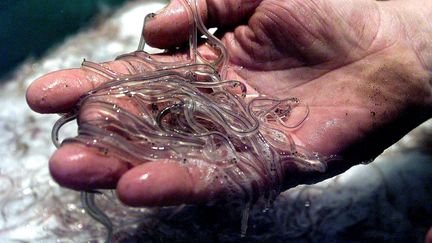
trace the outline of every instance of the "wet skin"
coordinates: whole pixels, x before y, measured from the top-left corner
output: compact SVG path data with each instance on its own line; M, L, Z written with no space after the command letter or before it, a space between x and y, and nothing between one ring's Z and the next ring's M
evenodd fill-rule
M340 154L345 160L332 162L329 171L337 170L376 156L388 146L432 115L432 24L427 20L432 18L432 2L427 0L393 1L349 0L316 0L210 1L201 3L202 15L208 26L217 26L230 55L228 78L245 81L250 87L250 91L276 97L297 97L310 108L310 114L302 127L294 132L295 140L310 150L326 155ZM202 170L192 167L187 169L169 161L154 161L131 168L127 161L120 161L113 157L102 155L90 148L79 145L67 144L56 151L50 161L50 170L53 177L60 185L75 189L116 188L120 199L127 204L135 206L147 206L205 202L209 199L210 187L220 191L219 198L224 196L222 186L208 185L202 181ZM68 111L84 93L107 80L103 77L83 69L69 69L48 74L38 79L28 88L27 99L31 109L41 113L54 113ZM184 44L188 37L188 21L182 5L174 1L148 24L144 34L151 45L163 48L170 48ZM105 64L118 73L127 73L129 64L142 69L137 62L116 61ZM154 58L176 60L184 58L184 54L173 54ZM287 168L289 177L304 177L294 168ZM201 50L208 55L213 55L205 46Z

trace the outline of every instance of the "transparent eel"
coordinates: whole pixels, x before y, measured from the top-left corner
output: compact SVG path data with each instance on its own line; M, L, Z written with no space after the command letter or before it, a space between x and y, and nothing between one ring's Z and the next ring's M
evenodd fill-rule
M62 116L55 124L52 131L52 140L57 147L66 143L78 143L95 148L101 153L117 157L122 161L127 161L134 166L154 160L166 159L187 165L207 166L212 169L213 173L205 178L209 184L217 182L225 184L227 189L225 202L232 201L241 202L245 207L242 223L242 234L246 233L249 206L260 197L266 197L270 202L280 192L284 173L284 164L289 163L294 164L302 171L326 171L326 159L294 143L290 133L301 126L309 115L308 107L303 116L291 125L286 122L292 120L291 111L299 107L300 101L296 98L276 99L263 96L247 99L247 87L242 81L232 80L225 80L229 57L223 43L207 30L200 16L198 3L194 0L182 1L192 22L190 31L188 59L174 62L161 62L144 51L146 43L143 34L137 51L119 56L116 60L121 60L129 64L133 61L145 67L145 71L139 70L132 65L127 65L129 74L119 74L103 65L84 60L82 67L105 77L108 81L84 95L71 112ZM113 234L113 227L109 218L95 204L93 192L82 192L82 202L88 214L105 226L108 231L107 241L110 242ZM60 144L58 140L59 129L66 123L76 119L78 123L78 136L66 139ZM213 60L207 60L198 50L197 29L206 37L206 44L220 55ZM151 14L145 17L144 26L154 15ZM90 118L89 114L97 114L96 118Z

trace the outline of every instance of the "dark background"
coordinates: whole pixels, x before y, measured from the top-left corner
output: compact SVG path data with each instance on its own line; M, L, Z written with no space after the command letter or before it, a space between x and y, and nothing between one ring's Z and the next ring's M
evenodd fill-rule
M127 0L0 0L0 78L11 72L15 66L27 58L31 57L38 58L50 47L60 42L68 35L74 33L97 16L110 13L112 9Z

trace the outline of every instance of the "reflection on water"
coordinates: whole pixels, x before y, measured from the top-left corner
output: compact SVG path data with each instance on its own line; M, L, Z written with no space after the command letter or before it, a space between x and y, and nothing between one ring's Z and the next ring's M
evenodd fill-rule
M189 207L157 209L131 209L119 205L109 192L97 197L97 202L113 219L116 231L115 237L118 241L169 242L179 241L214 242L238 242L265 241L284 242L385 241L417 242L423 238L428 226L432 225L432 159L418 150L420 143L415 139L427 132L432 133L432 120L416 131L371 164L357 166L340 176L311 186L299 186L282 194L268 211L263 213L264 206L257 205L251 213L246 237L240 239L241 209L233 210L217 207ZM0 219L0 242L80 242L105 238L105 229L85 214L79 200L79 193L59 187L50 179L47 168L47 160L54 149L49 138L50 130L57 116L38 115L30 111L25 104L24 95L26 86L36 77L53 70L79 66L83 57L98 61L109 60L122 53L133 50L138 44L142 15L161 6L161 4L144 5L130 4L102 24L76 35L38 61L23 63L12 80L19 82L7 82L0 88L0 103L3 108L0 112ZM403 147L414 147L399 153ZM73 134L73 127L66 130Z

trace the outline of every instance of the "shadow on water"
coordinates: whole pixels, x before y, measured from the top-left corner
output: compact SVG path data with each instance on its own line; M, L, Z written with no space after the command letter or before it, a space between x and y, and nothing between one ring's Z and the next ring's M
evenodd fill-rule
M90 1L86 0L62 1L52 0L41 1L37 0L1 0L0 5L0 77L7 75L17 64L30 57L38 58L49 48L57 43L61 42L67 35L74 33L90 21L97 15L103 13L109 13L111 8L128 0L94 0Z

